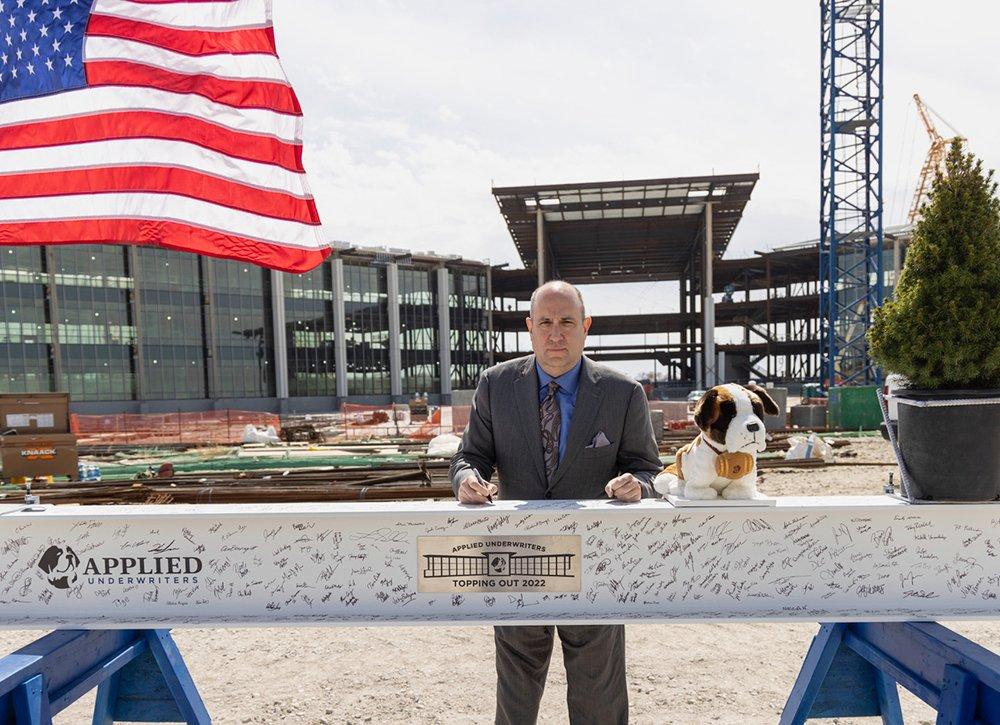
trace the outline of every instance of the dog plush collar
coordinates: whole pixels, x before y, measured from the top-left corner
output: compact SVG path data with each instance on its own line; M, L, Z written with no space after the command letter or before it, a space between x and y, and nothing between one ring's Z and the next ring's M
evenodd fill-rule
M715 465L716 474L721 478L734 480L745 476L754 467L754 457L750 454L742 452L731 453L718 450L700 433L693 441L679 449L675 457L675 462L663 470L674 475L680 480L684 480L682 469L682 457L701 442L705 444L716 456Z
M696 437L695 442L700 441L704 443L718 456L725 455L724 449L718 449L711 443L707 437L704 437L701 433Z

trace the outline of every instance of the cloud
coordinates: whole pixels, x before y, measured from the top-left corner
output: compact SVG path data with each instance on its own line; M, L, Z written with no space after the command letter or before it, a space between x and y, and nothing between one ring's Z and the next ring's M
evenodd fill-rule
M761 179L730 247L730 256L819 237L819 13L817 4L779 0L701 4L635 0L612 4L597 0L488 0L417 3L388 0L276 0L274 14L279 53L305 109L305 160L321 215L332 238L515 263L518 257L489 190L492 186L760 171ZM985 1L962 3L961 12L944 13L931 0L913 0L885 12L884 195L892 224L903 219L928 142L909 105L915 90L970 138L971 147L993 168L1000 162L1000 137L993 131L1000 107L995 81L994 32L1000 21L1000 5ZM630 295L595 292L609 313L629 304ZM654 287L643 294L667 300L677 296Z

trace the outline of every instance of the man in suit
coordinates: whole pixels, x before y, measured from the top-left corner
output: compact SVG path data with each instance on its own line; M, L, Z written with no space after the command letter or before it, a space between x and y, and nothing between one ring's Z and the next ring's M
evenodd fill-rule
M491 367L483 373L476 390L468 427L450 469L455 495L464 504L485 504L494 494L505 499L591 499L608 497L633 503L652 493L651 482L661 468L645 395L638 383L583 356L584 343L592 321L586 314L581 294L573 285L552 281L535 290L527 323L534 354ZM624 652L624 627L620 625L558 626L567 674L569 715L572 723L627 723L628 710ZM552 652L554 628L550 626L499 626L495 628L496 664L498 678L496 723L535 723ZM495 469L499 482L490 481Z

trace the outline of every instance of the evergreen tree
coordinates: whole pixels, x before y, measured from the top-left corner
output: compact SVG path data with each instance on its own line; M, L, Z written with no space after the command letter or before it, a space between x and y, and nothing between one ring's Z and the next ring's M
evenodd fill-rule
M993 170L984 175L982 161L965 152L960 141L953 142L946 161L946 175L936 175L928 202L922 209L922 219L917 222L894 298L875 311L868 337L871 357L886 371L902 374L914 387L933 389L978 388L1000 388L1000 200L996 195L997 185L993 180Z

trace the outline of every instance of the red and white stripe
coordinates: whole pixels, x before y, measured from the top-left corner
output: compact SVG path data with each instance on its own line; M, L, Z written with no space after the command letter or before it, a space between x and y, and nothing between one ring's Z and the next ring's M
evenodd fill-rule
M301 108L276 56L269 0L95 0L84 43L87 88L7 103L0 114L0 244L124 242L155 245L221 257L248 260L263 266L290 271L310 270L330 253L302 165Z

